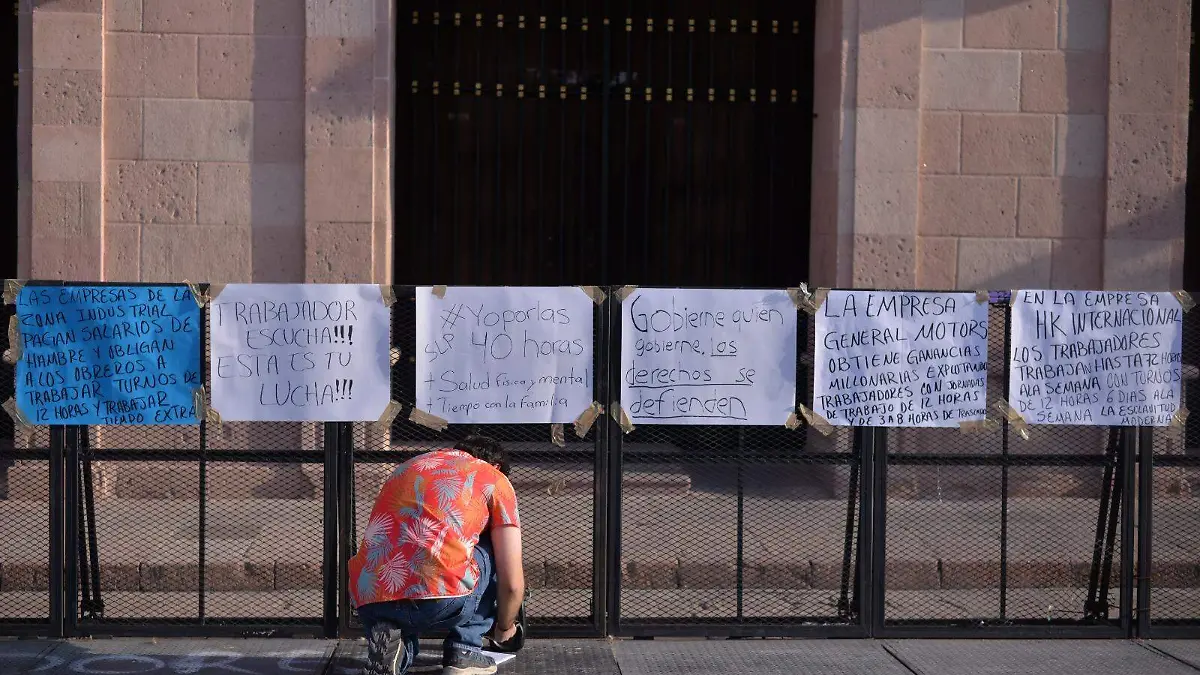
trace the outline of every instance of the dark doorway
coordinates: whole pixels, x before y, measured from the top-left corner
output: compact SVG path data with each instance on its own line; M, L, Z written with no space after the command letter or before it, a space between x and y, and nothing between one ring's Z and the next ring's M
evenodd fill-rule
M395 203L395 283L516 285L619 284L698 286L792 286L807 278L808 262L812 95L813 3L780 0L671 2L504 0L500 2L419 0L404 4L398 20Z

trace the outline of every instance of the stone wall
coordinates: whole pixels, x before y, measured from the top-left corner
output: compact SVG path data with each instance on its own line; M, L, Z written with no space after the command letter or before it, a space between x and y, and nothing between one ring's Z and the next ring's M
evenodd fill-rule
M259 282L312 281L385 281L390 278L389 133L392 58L391 2L377 0L21 0L22 46L20 265L22 276L76 280Z
M1181 284L1191 1L1182 0L829 0L818 7L812 275L817 284L870 287L1007 288L1018 286L1172 288Z
M820 0L817 7L811 281L826 285L1000 288L1018 285L1173 288L1181 280L1191 0ZM22 276L71 279L257 281L388 281L391 275L390 158L392 3L382 0L22 0L19 257Z

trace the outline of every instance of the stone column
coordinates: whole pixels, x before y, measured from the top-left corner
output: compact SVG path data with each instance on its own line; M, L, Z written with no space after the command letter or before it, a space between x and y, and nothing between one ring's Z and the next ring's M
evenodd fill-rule
M818 3L816 24L811 282L816 285L892 288L911 287L915 282L918 205L918 156L922 21L921 0L824 0Z
M920 118L922 47L922 0L858 0L858 26L859 32L854 159L854 197L852 247L852 280L855 287L910 288L916 284L916 258L918 211L918 150Z
M20 196L33 202L21 210L29 215L28 227L18 230L23 247L28 244L25 269L30 276L45 279L88 280L101 278L103 245L101 185L102 179L102 81L103 47L101 28L102 0L77 0L52 2L20 2L22 25L29 25L32 33L20 35L25 44L31 44L30 60L22 63L22 94L31 84L30 127L31 150L28 167L21 166Z
M305 151L305 280L312 282L384 282L391 279L389 210L390 194L389 114L391 106L391 3L385 0L307 0Z
M1189 51L1191 47L1191 0L1111 0L1111 39L1109 73L1106 239L1104 249L1104 285L1109 289L1164 289L1180 287L1182 278L1189 99Z

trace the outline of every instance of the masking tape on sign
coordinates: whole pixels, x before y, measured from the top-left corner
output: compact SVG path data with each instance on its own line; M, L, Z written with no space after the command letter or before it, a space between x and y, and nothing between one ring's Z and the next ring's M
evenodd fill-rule
M448 428L449 424L446 420L426 412L414 407L409 416L409 420L414 423L440 432Z
M20 410L16 403L15 399L10 398L0 406L12 419L14 423L14 435L18 438L14 439L24 442L31 440L34 430L33 426Z
M8 363L14 365L20 361L23 353L22 340L20 332L20 326L18 317L14 314L10 318L7 330L7 336L9 347L3 354L3 360Z
M22 289L26 285L26 280L14 279L5 280L3 295L3 304L10 305L15 305Z
M823 435L828 436L832 434L834 430L833 425L830 424L827 419L806 406L802 404L798 404L798 409L808 425Z
M401 412L402 404L394 400L390 400L376 423L386 428L390 426L398 414Z
M959 431L962 433L971 433L994 430L999 428L999 423L995 420L985 417L985 419L976 421L963 421L959 423Z
M796 308L804 311L810 314L815 314L828 295L830 289L826 288L819 288L814 291L810 291L806 283L802 283L799 287L788 289L787 292Z
M202 386L193 390L193 400L196 413L196 418L198 422L205 422L210 426L221 426L223 422L218 411L208 405L205 388Z
M579 286L580 289L591 298L593 302L597 305L603 304L607 297L604 291L599 286Z
M582 412L574 422L574 431L577 437L584 438L587 434L595 422L604 411L604 406L594 401L589 407Z
M1029 425L1019 413L1004 399L1001 399L994 404L994 408L1006 419L1010 427L1022 438L1026 440L1030 440L1030 432Z
M396 299L394 288L388 284L380 284L379 287L381 294L381 298L382 304L387 307L392 307Z
M208 295L202 291L199 284L191 282L185 279L183 282L188 288L191 293L193 298L199 307L203 308L209 300Z
M609 410L614 421L618 423L624 434L630 433L636 428L627 414L619 402L613 402Z
M1173 416L1170 425L1172 427L1183 427L1186 423L1190 413L1188 409L1184 407L1182 407L1176 411Z

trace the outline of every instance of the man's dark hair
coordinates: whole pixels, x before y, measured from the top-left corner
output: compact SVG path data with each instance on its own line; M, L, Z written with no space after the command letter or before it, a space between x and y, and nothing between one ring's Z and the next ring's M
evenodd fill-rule
M497 441L489 437L477 434L473 434L457 443L453 449L467 453L478 459L498 467L503 474L508 475L510 468L509 458L502 445Z

